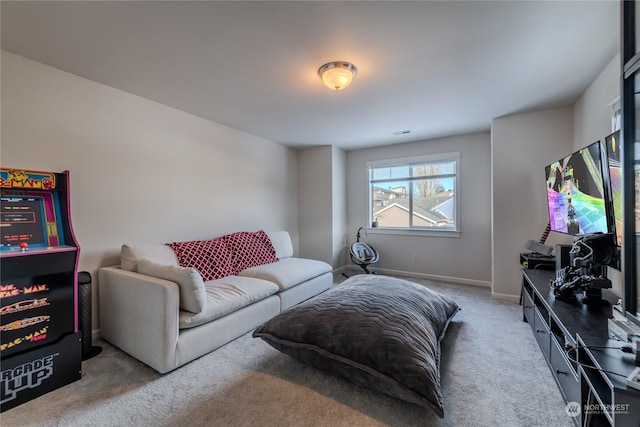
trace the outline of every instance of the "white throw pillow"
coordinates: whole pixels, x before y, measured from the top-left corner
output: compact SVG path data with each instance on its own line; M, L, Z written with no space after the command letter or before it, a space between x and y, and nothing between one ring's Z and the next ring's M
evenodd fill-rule
M270 240L276 252L276 257L280 259L294 256L293 255L293 249L291 239L289 233L286 231L272 231L266 233Z
M144 274L175 282L179 285L180 305L181 309L195 313L202 312L206 304L206 294L203 280L200 274L196 269L189 267L184 267L166 264L160 264L146 258L138 261L138 272Z
M121 248L121 269L136 272L138 263L142 259L146 258L161 264L179 265L177 258L174 252L171 248L164 244L132 245L123 244Z

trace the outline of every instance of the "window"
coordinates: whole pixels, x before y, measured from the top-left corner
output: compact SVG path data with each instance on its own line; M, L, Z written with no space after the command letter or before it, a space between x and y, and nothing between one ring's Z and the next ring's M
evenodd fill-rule
M458 231L459 218L457 197L458 191L459 153L446 153L446 154L372 162L368 162L369 204L369 223L382 229L396 229L450 231Z

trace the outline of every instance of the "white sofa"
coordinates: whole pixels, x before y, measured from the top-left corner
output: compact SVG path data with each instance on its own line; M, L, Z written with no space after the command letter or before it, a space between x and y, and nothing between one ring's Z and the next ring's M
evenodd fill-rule
M100 331L102 338L163 374L210 352L255 328L279 313L330 288L333 282L332 267L325 262L293 257L293 250L289 234L285 231L266 233L273 245L278 261L245 269L233 275L205 282L206 302L201 312L195 313L181 308L181 298L186 299L181 281L166 280L168 276L143 274L137 270L144 265L169 266L175 270L180 269L175 252L168 245L123 245L120 266L99 268L98 276Z

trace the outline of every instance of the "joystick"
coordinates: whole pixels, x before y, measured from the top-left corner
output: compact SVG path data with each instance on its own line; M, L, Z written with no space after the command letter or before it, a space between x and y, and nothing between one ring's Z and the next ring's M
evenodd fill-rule
M24 242L21 242L19 245L19 246L23 253L24 252L28 249L28 243Z

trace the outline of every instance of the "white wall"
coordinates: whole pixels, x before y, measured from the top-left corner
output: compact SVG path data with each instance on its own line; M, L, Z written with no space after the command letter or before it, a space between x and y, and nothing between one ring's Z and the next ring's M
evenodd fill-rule
M560 108L496 118L492 123L491 146L492 158L493 276L493 295L498 298L518 301L522 280L522 275L519 262L519 254L526 251L525 246L528 239L538 241L547 226L548 218L545 179L545 166L573 151L573 109L569 107ZM553 246L557 243L567 243L571 240L552 232L546 244Z
M284 229L290 232L296 246L298 237L297 156L294 150L44 65L2 50L2 101L1 166L50 171L70 170L72 219L75 233L81 248L80 269L91 272L96 283L96 268L118 263L120 246L124 243L155 243L215 237L232 231L264 229L269 230ZM96 309L94 304L94 328L98 328Z
M461 157L460 190L459 202L461 206L461 237L447 237L386 234L371 228L365 241L374 246L380 255L380 260L374 267L390 272L409 273L420 276L437 278L456 282L490 286L491 270L490 162L490 133L483 132L418 142L351 151L347 152L347 218L350 243L356 240L356 229L367 224L368 199L367 161L409 157L459 151ZM418 254L418 261L412 261L412 253Z

